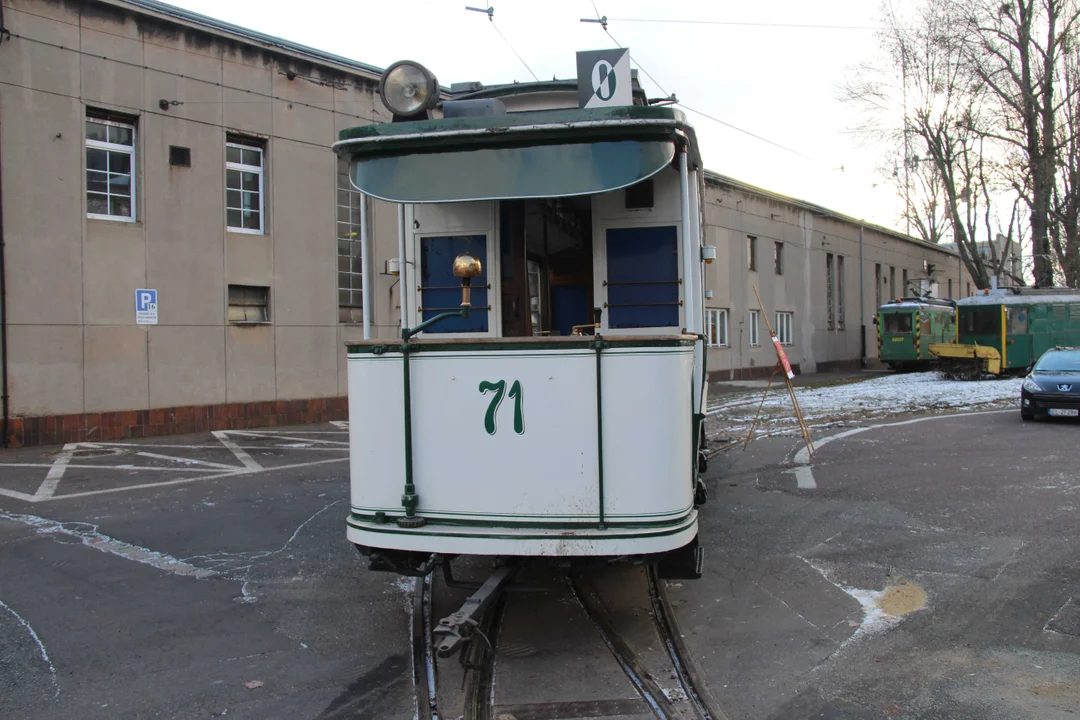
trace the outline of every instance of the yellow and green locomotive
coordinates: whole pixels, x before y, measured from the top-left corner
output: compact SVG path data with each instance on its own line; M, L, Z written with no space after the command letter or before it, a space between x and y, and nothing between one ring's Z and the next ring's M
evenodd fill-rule
M957 301L958 334L956 343L936 343L929 346L932 354L949 362L952 367L997 375L1023 372L1050 347L1080 345L1080 290L1065 288L1009 288L983 291L983 294Z
M893 370L904 371L928 369L934 365L937 358L930 350L931 344L956 342L957 333L955 301L942 299L914 297L910 298L900 298L880 306L874 320L877 327L877 339L879 359Z

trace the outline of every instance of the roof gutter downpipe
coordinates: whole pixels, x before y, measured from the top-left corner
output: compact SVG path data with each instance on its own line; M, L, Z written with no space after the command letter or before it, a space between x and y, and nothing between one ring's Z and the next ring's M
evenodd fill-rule
M6 284L5 249L4 227L2 201L2 171L0 171L0 353L2 357L0 364L0 396L2 396L2 438L0 438L0 447L10 447L10 411L8 374L9 358L7 338L7 307ZM0 41L6 31L3 24L2 6L0 9Z
M865 273L866 271L864 257L864 228L860 223L859 232L860 272L860 331L861 353L861 367L866 368L868 364L865 316Z

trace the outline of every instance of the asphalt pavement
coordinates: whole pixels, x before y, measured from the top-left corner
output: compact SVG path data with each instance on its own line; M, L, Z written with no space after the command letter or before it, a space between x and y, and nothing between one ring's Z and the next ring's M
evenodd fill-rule
M700 659L715 695L733 719L874 718L1074 718L1080 716L1080 567L1075 519L1080 496L1075 449L1080 425L1071 422L1021 423L1018 411L944 418L873 428L823 443L808 465L814 488L800 488L795 468L798 437L769 437L713 457L702 523L706 576L670 586L688 646ZM345 539L348 493L345 427L339 424L84 447L23 449L0 454L0 716L16 718L413 718L407 584L388 574L371 573ZM532 656L537 682L567 674ZM572 642L570 626L550 630Z

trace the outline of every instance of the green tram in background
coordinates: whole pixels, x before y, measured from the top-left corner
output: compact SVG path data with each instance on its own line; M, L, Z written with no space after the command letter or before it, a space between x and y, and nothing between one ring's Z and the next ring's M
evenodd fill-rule
M1080 290L1065 288L1009 288L983 291L985 293L957 301L958 336L956 343L935 343L930 346L930 352L960 370L997 375L1022 373L1051 347L1080 345Z
M954 343L957 337L956 314L956 301L932 298L911 297L898 299L880 306L874 320L877 327L877 339L879 359L893 370L902 371L928 369L936 363L937 357L930 352L930 345L937 343Z

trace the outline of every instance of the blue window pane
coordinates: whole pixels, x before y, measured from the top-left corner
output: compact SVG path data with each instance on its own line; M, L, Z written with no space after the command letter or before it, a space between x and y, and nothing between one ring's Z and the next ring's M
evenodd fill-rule
M461 302L461 280L453 275L453 260L461 253L470 252L481 260L483 268L481 276L472 279L471 305L472 311L468 319L458 318L447 319L427 329L426 333L451 333L484 332L488 331L488 277L486 235L470 236L432 237L421 239L420 256L422 319L426 321L440 313L459 309Z
M608 325L612 328L675 327L679 326L679 286L677 229L673 226L662 227L611 229L607 231Z

